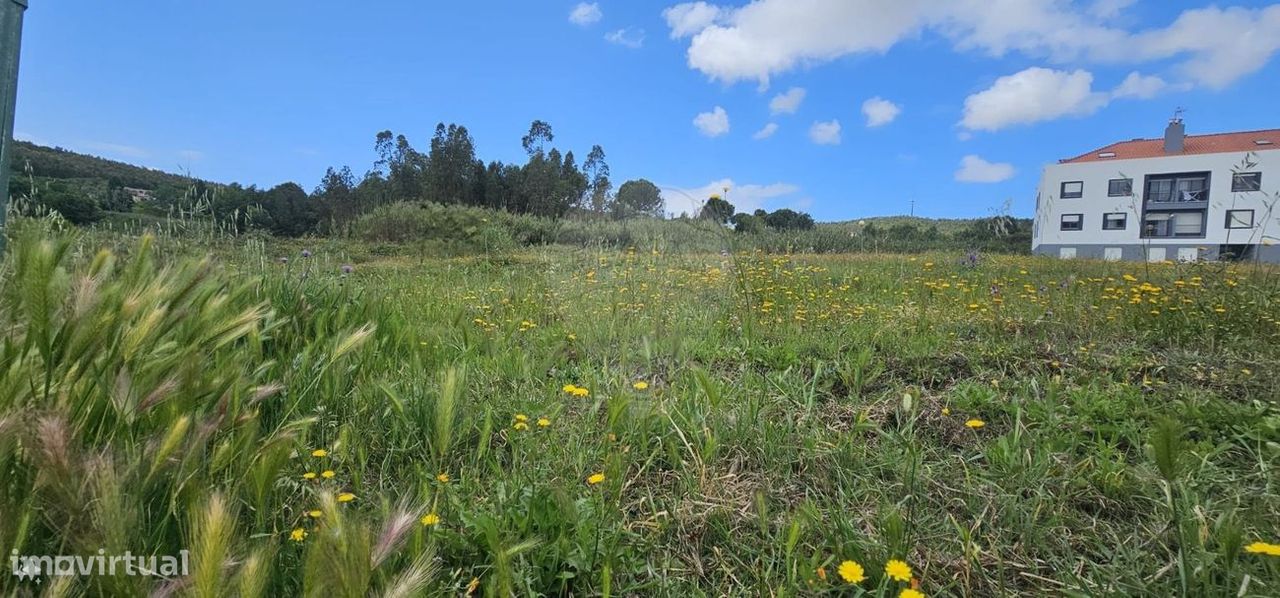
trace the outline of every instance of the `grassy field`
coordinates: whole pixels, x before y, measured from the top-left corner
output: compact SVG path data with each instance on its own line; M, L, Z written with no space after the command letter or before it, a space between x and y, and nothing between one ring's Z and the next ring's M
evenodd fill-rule
M14 240L3 275L0 359L0 545L21 554L171 554L190 549L191 576L170 580L128 576L46 577L41 585L0 575L5 593L236 595L873 595L972 595L1277 596L1280 591L1280 271L1252 266L1097 263L995 255L767 255L545 248L485 257L375 257L359 246L338 242L227 242L202 262L180 240L73 237L42 232Z

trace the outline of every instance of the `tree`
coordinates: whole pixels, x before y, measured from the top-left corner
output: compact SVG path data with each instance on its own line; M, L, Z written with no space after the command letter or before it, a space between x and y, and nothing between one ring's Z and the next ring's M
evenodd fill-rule
M761 232L766 228L765 219L758 214L764 211L756 210L757 214L738 213L728 220L733 225L736 232L745 233L754 233Z
M319 214L315 203L299 185L289 182L277 186L266 192L261 205L269 217L269 226L274 234L296 237L313 231L319 219Z
M619 189L614 204L614 210L616 215L623 217L635 214L649 215L656 217L661 217L664 204L659 188L647 179L627 180Z
M699 214L699 218L708 219L723 224L735 213L735 207L730 203L723 199L718 195L712 195L703 206Z
M349 167L344 166L339 170L329 167L319 185L312 194L314 199L321 203L322 213L322 219L327 220L333 225L339 225L353 220L360 212L359 207L356 202L354 175Z
M815 224L813 219L810 215L785 208L783 208L770 213L764 217L764 221L769 227L780 231L803 230L810 230L814 228Z
M601 145L594 145L583 165L583 172L589 182L585 203L585 207L598 214L604 214L609 208L610 199L609 195L612 188L609 165L605 162L605 155Z
M474 142L466 128L460 125L439 123L436 128L429 155L426 162L426 177L428 184L427 198L443 203L466 203L472 196L472 187L475 183L475 157Z
M540 120L534 120L531 124L530 129L528 134L522 138L522 146L528 155L532 156L536 154L541 154L544 150L544 146L550 143L555 139L550 124Z

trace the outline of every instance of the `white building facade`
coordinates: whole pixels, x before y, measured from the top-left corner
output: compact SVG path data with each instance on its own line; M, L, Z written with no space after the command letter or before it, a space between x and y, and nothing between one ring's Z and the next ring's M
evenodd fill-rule
M1045 167L1038 190L1032 252L1056 257L1140 261L1242 259L1280 262L1280 210L1274 209L1280 198L1280 129L1208 135L1185 135L1181 119L1171 120L1164 139L1138 139L1118 143Z

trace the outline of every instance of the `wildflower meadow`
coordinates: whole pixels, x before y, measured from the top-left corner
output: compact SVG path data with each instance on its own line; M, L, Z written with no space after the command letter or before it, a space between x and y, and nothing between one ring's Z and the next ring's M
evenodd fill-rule
M678 251L653 238L622 246L549 245L445 256L345 239L206 238L186 231L65 231L44 221L18 219L5 257L0 305L0 546L13 555L177 554L189 550L188 575L0 576L4 595L214 596L807 595L880 596L1280 596L1280 270L1256 264L1105 263L964 252L814 254L725 245L724 251Z

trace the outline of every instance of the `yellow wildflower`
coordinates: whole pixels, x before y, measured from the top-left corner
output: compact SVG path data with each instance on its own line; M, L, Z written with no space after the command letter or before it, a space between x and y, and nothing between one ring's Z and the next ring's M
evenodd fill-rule
M571 394L576 397L585 397L589 395L589 389L582 387L575 387Z
M650 387L648 383L644 381L637 381L632 385L634 389L643 391Z
M906 582L911 579L912 571L908 564L901 560L894 559L887 562L885 566L885 573L891 579Z
M297 542L301 542L306 538L307 534L306 530L302 528L295 528L290 535L290 540Z
M515 417L515 421L520 422L527 422L528 418L528 416L524 414L516 414Z
M425 515L420 519L421 525L430 527L438 525L440 522L440 517L436 513L432 512Z
M537 420L537 425L540 427L547 427L552 423L548 418L542 417Z
M448 483L451 479L448 473L442 472L437 475L436 478L439 482L444 483Z
M323 478L328 479L333 479L336 475L334 471L330 470L325 470L320 474Z
M586 480L589 485L595 485L600 483L605 480L605 474L597 472L591 475Z
M324 449L316 449L312 451L311 456L316 457L326 457L329 453Z
M478 577L474 577L468 584L466 590L466 596L471 596L478 588L480 584L480 581Z
M303 479L308 480L314 480L317 476L318 475L314 472L307 472L302 475Z
M1245 547L1246 552L1257 554L1263 554L1271 556L1276 556L1280 557L1280 544L1274 544L1257 541Z
M899 598L925 598L925 595L921 592L917 590L910 588L904 588L899 595Z
M951 414L951 410L947 407L943 407L941 413L944 416L948 416Z
M518 431L527 430L529 425L525 422L518 421L514 424L513 428Z
M972 429L977 429L981 428L985 426L985 422L979 419L971 419L966 421L965 425Z
M337 495L336 500L340 503L344 503L353 501L357 497L352 493L348 492L344 492Z
M853 584L859 583L865 579L865 575L864 568L857 562L850 560L845 560L839 565L838 572L841 578L847 582Z
M312 518L320 518L323 514L321 510L312 510L307 513L307 515Z

